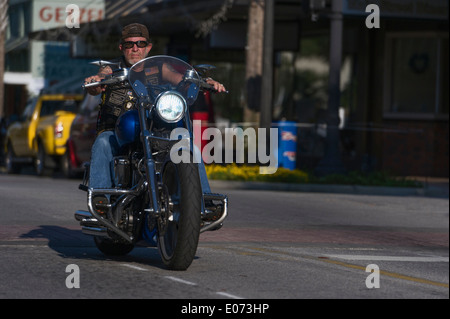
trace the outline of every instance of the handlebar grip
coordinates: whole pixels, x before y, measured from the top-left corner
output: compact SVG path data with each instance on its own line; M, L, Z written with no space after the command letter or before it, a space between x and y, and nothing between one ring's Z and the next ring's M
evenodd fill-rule
M82 85L82 89L86 89L87 88L96 86L101 85L102 82L101 81L99 82L93 82L85 84Z
M213 93L218 93L218 92L214 87L214 86L209 84L205 82L203 82L201 86L202 88L203 89L209 91ZM224 93L229 93L229 91L225 91Z
M205 82L203 82L201 86L202 88L202 89L213 92L214 93L215 93L218 91L214 89L214 86L209 84Z

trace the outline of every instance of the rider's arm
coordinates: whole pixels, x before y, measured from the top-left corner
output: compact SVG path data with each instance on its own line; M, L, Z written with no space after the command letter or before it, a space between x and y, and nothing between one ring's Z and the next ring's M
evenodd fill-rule
M165 80L166 80L172 83L176 84L180 83L183 79L183 75L178 72L171 67L170 65L164 64L163 63L162 72ZM205 81L214 88L214 90L218 92L218 93L225 92L226 92L226 89L223 84L220 83L216 81L211 78L206 78Z
M97 75L91 76L85 79L85 84L91 83L94 82L98 82L105 78L105 76L110 74L113 72L112 71L111 67L107 65L108 66L101 67ZM94 96L100 94L105 88L99 85L100 86L95 86L87 88L86 89L89 94Z
M163 79L175 85L179 83L183 80L183 75L175 70L172 66L166 63L165 62L162 66L162 71Z

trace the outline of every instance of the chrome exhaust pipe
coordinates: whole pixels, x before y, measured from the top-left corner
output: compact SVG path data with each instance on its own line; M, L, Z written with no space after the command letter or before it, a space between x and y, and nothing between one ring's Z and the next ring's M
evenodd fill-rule
M94 209L92 199L95 194L99 194L122 195L127 195L120 204L125 205L130 197L139 196L147 187L147 183L144 179L140 179L142 180L137 184L135 188L129 190L119 189L96 189L90 188L88 189L87 200L89 212L92 217L90 218L96 219L99 227L111 230L112 231L130 243L133 243L134 237L129 235L121 229L115 225L112 221L106 219L99 215ZM109 210L108 214L112 213ZM122 209L123 206L118 208Z
M221 227L221 226L223 222L226 218L228 214L228 198L226 195L216 194L204 194L204 200L221 201L223 205L223 210L222 214L217 220L213 221L210 223L202 226L200 230L200 233L202 233L209 230L215 230ZM207 218L211 213L207 211L207 209L205 206L205 212L202 216L202 220L208 222Z
M109 237L108 232L107 234L107 229L103 227L97 227L83 226L82 228L82 232L87 235L105 237Z
M89 219L93 218L92 214L90 212L86 211L84 211L78 210L77 212L76 210L75 216L74 214L76 220L80 222L84 220L85 219Z
M97 219L92 216L92 214L86 211L77 211L75 214L75 219L80 222L80 225L83 226L92 227L96 227L100 226L100 225Z

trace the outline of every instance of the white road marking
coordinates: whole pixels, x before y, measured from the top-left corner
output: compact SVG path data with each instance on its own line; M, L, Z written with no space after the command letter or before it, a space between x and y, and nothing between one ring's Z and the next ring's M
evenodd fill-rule
M163 277L172 281L192 286L198 286L198 284L196 283L181 279L181 278L170 276L165 276ZM215 294L223 296L232 299L244 299L244 298L234 295L224 292L216 292ZM147 271L149 270L138 266L137 266L129 264L122 264L122 266L141 271Z
M324 255L325 257L339 259L358 261L389 261L412 262L449 262L449 257L437 257L439 256L434 257L430 256L431 257L408 256L387 256L365 255Z
M219 295L227 297L233 299L245 299L241 297L240 297L224 292L216 292L217 295Z
M186 285L197 286L197 284L192 282L181 279L176 277L170 276L167 276L163 277L173 281L181 283L186 284Z
M147 269L137 266L129 264L123 264L121 265L132 269L133 269L141 271L148 271Z

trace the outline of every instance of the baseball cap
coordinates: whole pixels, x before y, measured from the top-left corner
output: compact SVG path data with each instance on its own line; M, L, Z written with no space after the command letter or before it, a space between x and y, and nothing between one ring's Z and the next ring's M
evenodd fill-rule
M138 23L133 23L128 25L127 25L123 28L122 32L122 36L121 40L124 41L124 39L131 37L142 37L146 38L147 41L150 42L150 39L148 30L146 26Z

